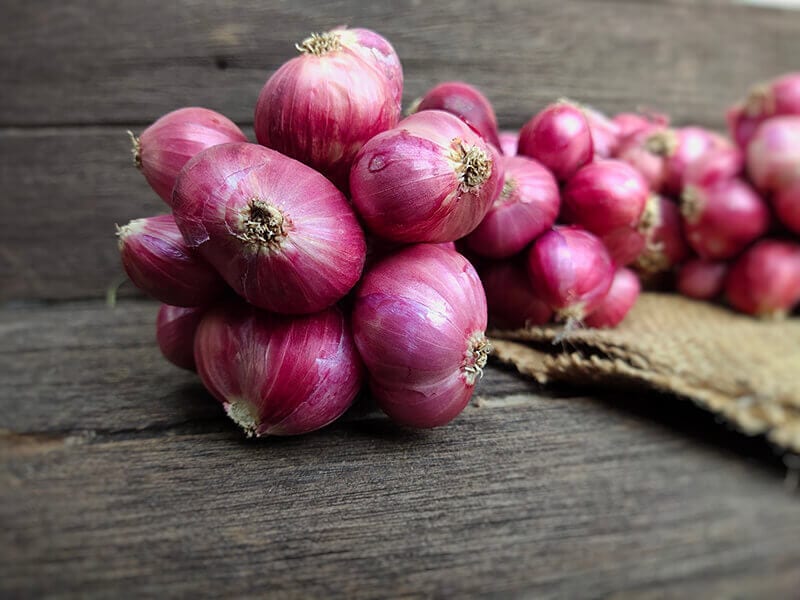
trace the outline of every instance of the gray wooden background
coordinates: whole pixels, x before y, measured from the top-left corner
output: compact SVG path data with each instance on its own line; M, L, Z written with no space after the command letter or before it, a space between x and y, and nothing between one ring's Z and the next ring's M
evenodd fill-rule
M490 368L474 403L449 428L417 433L398 430L366 403L334 427L301 439L245 442L193 377L164 363L154 344L155 305L131 293L112 311L102 302L107 285L120 273L113 224L164 210L131 164L126 129L139 131L160 114L186 104L219 109L251 131L253 105L262 84L307 33L340 24L373 27L390 38L404 60L407 102L441 79L460 78L481 86L494 102L502 125L516 128L546 102L567 95L612 112L642 106L669 111L676 122L723 128L723 110L753 82L800 67L800 13L720 2L607 0L448 2L287 1L4 1L0 26L0 521L0 596L160 595L382 596L687 597L796 597L800 586L800 500L783 460L760 440L745 440L679 399L654 395L542 389L499 368Z

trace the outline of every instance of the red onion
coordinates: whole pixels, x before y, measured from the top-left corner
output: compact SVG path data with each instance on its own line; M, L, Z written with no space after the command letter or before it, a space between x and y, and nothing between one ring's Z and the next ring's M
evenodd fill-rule
M585 318L585 324L590 327L597 328L613 328L622 322L637 300L641 290L641 285L637 276L630 269L622 268L616 271L609 291L597 309Z
M551 170L559 181L566 181L580 168L592 160L594 150L590 126L582 110L571 102L561 101L547 107L526 123L519 133L518 153L535 159Z
M677 290L685 296L700 300L712 300L722 293L729 267L728 262L718 261L712 261L695 258L682 265L678 272L676 284Z
M196 332L194 350L198 373L204 385L223 405L228 416L244 430L248 437L272 435L284 436L301 434L316 430L336 420L350 407L363 382L363 367L357 353L349 326L341 312L334 307L309 316L285 317L261 311L237 301L214 309L203 318Z
M171 214L134 220L117 230L118 241L122 264L129 278L141 290L162 302L176 306L199 306L207 304L221 295L225 288L224 282L214 269L193 252L186 244Z
M740 148L745 149L748 145L759 126L763 121L764 117L755 117L747 115L742 107L739 105L731 108L726 112L726 119L730 135Z
M747 168L749 176L756 187L763 192L775 191L800 178L800 116L780 116L769 119L759 126L747 149Z
M164 357L173 364L181 368L189 370L195 370L194 352L194 339L197 328L206 311L206 307L178 307L162 304L159 310L156 323L156 336L159 347Z
M753 86L743 104L744 113L752 117L769 117L777 115L800 115L800 71L783 75L765 84Z
M460 254L431 245L422 244L405 248L377 265L366 274L358 290L353 316L353 330L356 343L370 376L370 389L382 409L395 421L403 425L426 428L445 424L455 418L467 404L487 359L490 347L484 335L487 319L485 295L477 274L469 262Z
M683 234L680 210L675 203L662 196L653 195L648 200L646 217L643 217L646 242L645 248L635 261L636 268L643 273L654 273L666 271L682 262L688 258L690 251Z
M553 317L553 311L536 294L530 282L524 264L515 261L496 261L488 262L480 268L480 275L486 295L490 323L494 328L515 329L545 324Z
M760 241L742 255L733 265L726 280L725 290L728 301L737 310L752 315L769 318L783 318L800 302L800 244L775 240L766 239Z
M139 168L154 191L169 205L176 178L183 166L194 156L206 148L229 142L246 142L247 138L237 126L226 117L212 110L196 107L189 107L176 110L161 117L143 131L137 139L130 133L133 143L134 164Z
M666 127L669 123L669 118L665 115L657 113L648 114L630 113L619 113L610 120L619 128L619 137L620 141L624 140L644 129L647 129L655 125Z
M516 156L517 154L519 135L517 131L500 131L498 135L500 144L500 148L504 156Z
M314 34L296 46L301 54L282 65L264 85L256 104L254 128L259 143L312 166L328 177L342 189L346 188L351 164L360 147L373 136L396 125L400 115L400 95L402 76L396 56L382 53L391 50L389 43L375 44L377 35L372 32L366 46L362 46L363 30L336 29L322 34Z
M505 258L518 253L543 232L552 227L558 215L560 202L558 185L550 171L534 160L523 156L505 157L501 158L505 175L502 191L480 224L466 239L469 248L479 255L495 258Z
M614 274L614 268L610 255L598 237L578 227L556 227L537 239L528 253L528 271L531 283L536 292L555 313L558 320L565 320L569 323L582 320L600 306L611 285Z
M800 234L800 177L797 180L777 191L773 197L773 204L776 213L781 222L790 230L796 234Z
M664 187L667 193L678 195L681 193L686 182L686 171L695 163L703 159L703 157L719 148L724 148L732 146L729 142L714 132L698 127L684 127L675 130L676 144L673 152L669 153L666 160L667 176Z
M633 167L619 160L608 159L594 162L581 168L569 181L564 191L565 209L570 221L601 237L608 247L615 261L620 265L625 265L636 259L645 246L645 237L639 230L646 203L650 193L646 181Z
M360 277L366 253L364 236L352 209L343 195L327 180L309 167L269 149L252 144L226 144L206 150L189 162L178 178L173 198L175 219L187 242L221 273L231 287L252 304L279 313L292 314L316 312L338 301L353 287Z
M372 233L386 239L403 242L439 242L454 241L476 228L500 193L503 182L503 171L499 153L464 122L444 111L426 110L407 117L396 128L376 136L361 149L354 162L350 180L353 204Z
M768 208L764 202L748 184L741 179L735 178L717 182L708 186L691 185L687 186L682 196L681 210L684 218L684 230L688 243L700 257L708 259L725 259L733 257L754 241L765 234L770 224L770 216Z
M685 173L684 184L709 185L724 180L740 176L744 167L744 155L739 147L730 144L726 144L711 150L687 167Z
M582 108L590 129L595 156L602 158L609 158L614 156L620 143L622 130L621 126L610 119L604 114L584 104Z
M498 135L496 115L491 104L484 94L474 87L466 83L458 81L450 81L441 83L430 90L423 96L416 107L416 111L436 109L445 111L458 117L473 127L488 142L500 149L501 145Z
M640 172L653 192L659 192L666 186L669 175L668 168L668 157L674 153L678 144L677 136L673 130L661 125L651 125L639 130L621 141L616 157L632 166Z

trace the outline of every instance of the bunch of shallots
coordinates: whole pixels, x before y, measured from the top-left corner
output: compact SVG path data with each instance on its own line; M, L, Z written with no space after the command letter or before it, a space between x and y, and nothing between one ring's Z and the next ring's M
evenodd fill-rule
M183 108L161 117L134 140L135 163L171 213L137 220L117 229L123 265L133 284L163 303L157 319L157 341L165 357L180 367L196 370L208 390L248 435L293 435L315 430L342 416L365 384L386 415L401 425L424 428L444 425L467 405L491 351L485 333L488 318L500 329L559 322L574 326L613 327L622 321L640 294L639 274L678 270L678 289L689 295L713 299L724 287L733 306L758 315L786 313L800 298L800 245L784 239L757 240L773 228L765 193L788 229L800 232L800 115L795 117L797 78L775 84L731 114L736 140L747 145L747 170L756 190L743 178L744 151L714 133L698 128L671 129L665 116L622 114L610 119L592 109L563 100L546 107L517 133L499 132L493 107L480 91L460 81L436 85L400 121L404 71L390 42L370 30L342 28L311 36L296 45L300 54L281 66L265 83L255 107L255 145L226 117L204 108Z

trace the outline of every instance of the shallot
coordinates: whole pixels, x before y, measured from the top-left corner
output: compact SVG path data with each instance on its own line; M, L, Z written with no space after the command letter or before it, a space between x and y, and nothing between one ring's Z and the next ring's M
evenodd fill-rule
M517 131L508 131L504 130L499 132L498 136L501 150L503 155L508 156L516 156L517 154L519 135Z
M604 114L597 110L583 104L582 109L588 123L592 137L594 153L597 157L604 158L609 158L615 155L622 138L622 127Z
M675 203L662 196L652 196L648 199L646 223L644 233L646 241L644 249L637 258L634 264L636 269L646 274L650 274L667 271L685 260L690 255L690 250L684 237L680 209Z
M769 239L763 239L745 252L733 265L726 279L725 292L729 303L736 309L745 313L764 318L783 318L800 302L800 244L796 243Z
M800 179L800 116L777 116L769 119L759 126L747 148L747 171L754 185L762 192L773 192Z
M686 173L696 162L700 161L707 155L720 148L725 148L731 146L730 142L712 131L698 127L683 127L675 130L675 149L667 155L666 166L666 179L664 183L664 189L667 193L677 195L681 193L686 182Z
M490 261L481 267L479 272L486 295L488 309L489 321L492 327L506 329L514 329L545 324L551 320L553 312L547 304L539 298L530 282L525 266L519 260Z
M605 297L597 308L585 318L585 324L590 327L599 328L613 328L622 322L636 302L641 290L641 285L635 273L625 268L621 268L616 271L611 285Z
M163 355L168 361L181 368L189 370L195 370L194 352L194 339L197 328L202 318L207 311L207 307L179 307L162 304L159 310L156 323L156 336L159 347Z
M722 293L729 268L729 263L722 261L714 261L695 258L683 264L677 274L676 287L679 292L688 297L700 300L712 300L718 297Z
M664 125L650 124L637 130L622 140L616 154L616 158L633 166L645 179L652 192L661 192L665 187L669 178L668 159L676 150L679 141L675 132Z
M785 227L796 234L800 235L800 176L798 179L789 184L784 186L775 193L773 197L773 204L776 214Z

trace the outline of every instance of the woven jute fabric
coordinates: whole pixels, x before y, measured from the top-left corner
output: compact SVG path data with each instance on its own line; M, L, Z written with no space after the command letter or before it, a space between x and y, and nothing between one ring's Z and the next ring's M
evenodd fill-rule
M684 396L726 420L747 434L764 434L774 443L789 451L800 452L800 318L778 321L763 321L734 313L726 308L669 294L644 293L620 326L614 329L575 329L565 333L561 327L552 326L492 332L495 356L543 384L554 381L605 386L647 386Z

